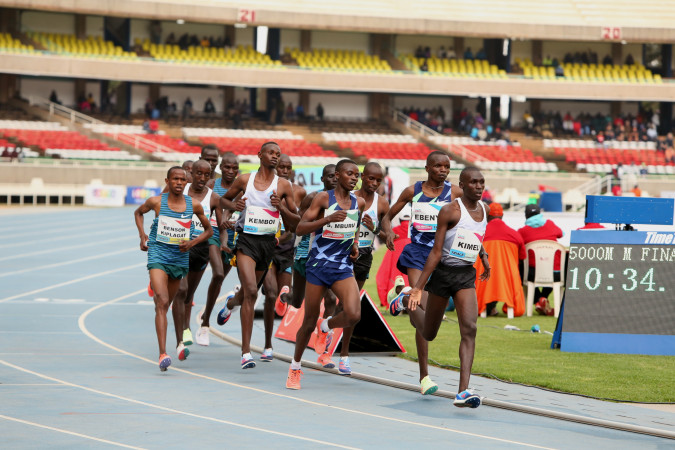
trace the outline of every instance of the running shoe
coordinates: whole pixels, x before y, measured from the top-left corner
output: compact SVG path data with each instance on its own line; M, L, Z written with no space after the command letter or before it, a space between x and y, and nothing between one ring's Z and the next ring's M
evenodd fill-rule
M288 293L291 289L287 286L283 286L280 291L275 303L275 311L278 316L283 317L287 311L288 305L286 302L281 299L281 296Z
M465 407L476 408L481 405L481 398L471 390L467 388L467 390L457 394L453 404L458 407Z
M209 327L203 326L198 329L196 336L196 342L198 345L205 346L209 346L210 342L209 331Z
M402 289L398 296L397 296L390 302L389 307L389 311L392 316L398 316L401 311L405 310L403 303L403 297L412 289L407 286Z
M190 352L188 348L187 349L182 341L177 347L176 350L178 358L180 361L184 361L188 357Z
M167 369L171 364L171 358L166 354L162 354L159 358L159 367L161 371L166 371Z
M286 384L286 388L289 389L297 390L301 389L300 383L303 373L301 369L295 369L289 368L289 371Z
M319 356L317 362L323 366L325 368L330 369L335 368L335 365L332 360L329 354L327 353L323 353L323 354Z
M317 338L315 342L315 349L316 353L320 355L323 354L332 342L332 334L333 330L329 330L329 332L325 332L321 331L321 325L323 321L328 319L319 318L316 325L317 333Z
M217 323L221 326L225 324L230 319L231 314L234 310L234 307L232 310L228 309L227 304L230 299L234 297L240 286L236 285L234 290L227 293L225 299L225 306L220 311L217 316Z
M248 353L246 356L242 356L241 363L241 368L244 369L254 368L256 367L256 363L252 357Z
M338 369L339 373L342 375L351 375L352 371L349 362L349 357L342 357L344 358L340 358Z
M272 348L265 348L263 352L260 357L260 360L265 362L269 362L273 361L274 357L273 356L273 352Z
M438 389L438 385L433 382L428 375L422 379L420 383L421 387L421 394L424 395L430 395L435 393Z
M193 337L190 329L188 328L189 329L185 329L183 333L183 344L187 346L192 345L193 341Z

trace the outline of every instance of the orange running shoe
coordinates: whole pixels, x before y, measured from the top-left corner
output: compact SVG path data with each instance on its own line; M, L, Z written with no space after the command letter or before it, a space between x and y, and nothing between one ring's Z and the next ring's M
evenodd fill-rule
M275 311L278 316L283 317L286 313L288 307L287 303L281 300L281 296L288 293L291 289L287 286L283 286L280 291L275 303Z
M289 389L297 390L301 389L300 383L303 373L301 369L295 369L289 368L289 371L286 384L286 388Z
M154 290L152 288L151 283L150 281L147 288L147 292L149 296L150 297L154 297Z
M319 356L317 362L323 366L324 368L331 369L335 367L335 365L332 360L329 354L327 353L323 353L323 354Z
M315 341L315 345L314 350L315 348L316 353L320 355L324 353L327 348L330 344L329 336L332 330L328 332L321 331L321 326L322 322L326 319L320 317L317 322L316 329L317 333L317 337ZM332 340L332 336L330 339Z

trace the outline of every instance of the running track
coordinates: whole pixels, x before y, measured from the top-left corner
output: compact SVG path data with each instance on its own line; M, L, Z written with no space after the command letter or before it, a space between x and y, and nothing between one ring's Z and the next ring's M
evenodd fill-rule
M478 448L672 448L675 441L483 406L476 410L453 408L450 400L306 369L301 391L285 390L287 363L277 360L243 372L239 367L240 349L212 335L210 348L194 346L186 362L175 361L167 373L158 371L153 306L147 293L146 255L138 250L138 240L131 208L107 209L0 209L0 430L4 448L60 447L65 448L261 447L292 448L340 447L345 448L426 448L469 447ZM512 386L474 377L471 382L482 394L521 404L537 405L565 412L591 415L675 431L675 414L605 403ZM398 358L354 356L353 369L400 381L415 382L416 365ZM431 373L444 390L456 388L458 373L436 370ZM219 330L239 338L238 316ZM197 295L195 313L201 308L209 278L207 273ZM252 344L262 344L262 323L256 323ZM277 340L274 350L289 355L292 346ZM237 282L234 270L224 283L223 294ZM170 317L168 348L175 347ZM313 361L316 356L310 349L305 356Z

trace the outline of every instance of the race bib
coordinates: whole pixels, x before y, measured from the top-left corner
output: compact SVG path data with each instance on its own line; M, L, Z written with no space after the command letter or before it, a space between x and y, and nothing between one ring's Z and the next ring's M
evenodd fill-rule
M201 222L197 216L193 214L192 224L193 222L194 227L192 235L197 236L201 234L205 231L203 226ZM205 212L205 214L212 226L218 226L215 222L216 218L214 213L212 218L211 216L210 218L210 214Z
M367 228L362 222L359 229L358 248L367 248L372 247L374 241L375 235L372 231ZM378 224L377 219L373 219L373 224L377 229Z
M210 218L210 223L213 228L217 228L218 226L217 220L217 216L214 211L211 215Z
M156 241L159 242L171 245L178 245L181 243L190 239L191 220L186 219L182 220L164 216L159 216L158 221L156 237Z
M450 256L460 259L467 262L474 263L479 255L484 235L468 230L459 227L456 231L455 237L450 252Z
M327 239L344 240L354 239L358 228L358 222L359 210L355 209L351 210L347 210L347 216L345 220L341 222L331 222L323 227L322 237Z
M427 233L435 233L437 226L437 222L439 211L447 202L412 202L412 225L418 232Z
M257 235L275 234L279 227L280 216L279 211L256 206L247 206L243 230L245 233Z

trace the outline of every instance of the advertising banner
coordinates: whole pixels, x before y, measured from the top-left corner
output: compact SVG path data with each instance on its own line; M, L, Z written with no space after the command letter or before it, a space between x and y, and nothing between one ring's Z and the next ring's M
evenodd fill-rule
M124 206L126 191L126 186L116 185L87 185L85 188L85 205L92 206Z
M126 196L125 200L126 204L135 204L137 205L142 204L150 197L159 195L162 189L158 187L129 186L128 186L126 190Z

